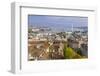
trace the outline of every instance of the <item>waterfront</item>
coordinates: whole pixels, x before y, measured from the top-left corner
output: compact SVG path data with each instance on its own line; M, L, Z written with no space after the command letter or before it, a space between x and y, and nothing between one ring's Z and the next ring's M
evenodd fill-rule
M86 17L70 16L50 16L34 15L29 15L28 18L28 59L29 61L38 60L49 60L66 59L83 59L88 58L88 18Z

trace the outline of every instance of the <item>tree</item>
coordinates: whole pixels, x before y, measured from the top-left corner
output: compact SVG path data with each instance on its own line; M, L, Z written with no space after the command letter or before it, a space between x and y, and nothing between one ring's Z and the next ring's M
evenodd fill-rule
M83 56L82 52L80 48L77 48L76 50L79 55Z
M82 58L80 55L75 52L72 48L65 44L64 47L63 51L64 53L64 58L67 59L71 59Z

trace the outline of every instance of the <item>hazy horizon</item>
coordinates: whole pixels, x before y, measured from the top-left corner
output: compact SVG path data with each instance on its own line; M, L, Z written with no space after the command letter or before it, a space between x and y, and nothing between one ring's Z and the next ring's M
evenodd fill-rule
M49 16L45 15L28 15L28 26L37 27L48 27L54 30L61 30L59 31L63 30L66 31L67 30L71 30L69 29L73 27L71 26L76 27L88 27L88 17L84 17L74 16L53 16L47 15Z

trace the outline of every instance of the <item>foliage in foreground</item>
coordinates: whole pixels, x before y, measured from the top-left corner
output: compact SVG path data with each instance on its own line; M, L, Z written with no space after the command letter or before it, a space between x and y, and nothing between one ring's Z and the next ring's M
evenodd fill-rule
M67 44L65 44L64 47L63 51L64 53L64 58L67 59L74 59L85 58L83 57L74 51L71 47L67 46Z

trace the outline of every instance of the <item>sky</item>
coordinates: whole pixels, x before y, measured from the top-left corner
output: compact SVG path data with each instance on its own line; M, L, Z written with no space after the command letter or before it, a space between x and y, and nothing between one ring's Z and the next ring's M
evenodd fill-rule
M57 16L43 15L28 15L28 26L39 27L47 27L59 29L64 29L70 27L72 27L73 24L73 27L80 27L80 26L84 27L88 26L88 17L84 17L74 16Z

